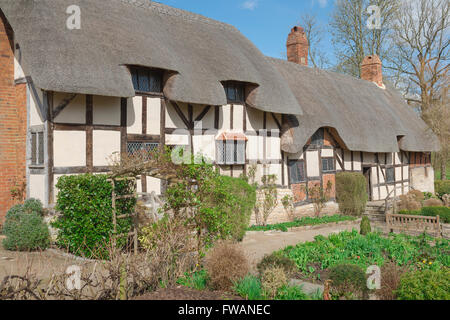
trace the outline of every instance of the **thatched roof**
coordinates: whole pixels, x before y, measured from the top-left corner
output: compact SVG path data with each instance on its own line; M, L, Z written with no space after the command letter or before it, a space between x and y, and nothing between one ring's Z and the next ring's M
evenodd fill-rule
M46 90L101 95L127 97L135 95L129 71L125 65L138 65L175 71L163 90L169 99L195 104L224 105L228 102L221 81L241 81L258 86L248 97L248 104L261 110L283 113L302 114L302 109L278 72L260 51L234 27L191 13L147 0L134 1L130 0L0 0L0 7L10 23L21 46L25 67L37 86ZM70 30L65 27L69 15L65 12L70 5L78 5L81 10L81 30Z
M349 76L313 68L310 68L279 59L270 59L284 77L299 102L303 106L304 114L293 121L293 143L284 144L284 151L294 153L299 152L314 133L321 127L330 127L335 129L349 150L371 152L398 152L399 150L419 152L435 151L439 149L439 144L437 138L395 89L389 86L384 89L379 88L376 84Z
M138 65L172 71L164 89L164 94L172 100L196 104L223 105L227 103L224 89L221 82L233 80L249 83L256 87L248 96L247 103L251 106L264 111L293 115L292 141L283 145L284 151L296 153L301 150L309 138L319 127L333 127L350 150L372 152L394 152L400 149L407 151L433 151L439 148L436 138L393 88L384 90L369 82L338 74L305 67L285 61L265 57L257 48L234 27L199 15L145 0L0 0L0 7L11 25L21 48L24 68L36 85L44 90L109 96L132 97L135 93L127 65ZM66 29L67 9L70 5L78 5L81 9L81 30Z

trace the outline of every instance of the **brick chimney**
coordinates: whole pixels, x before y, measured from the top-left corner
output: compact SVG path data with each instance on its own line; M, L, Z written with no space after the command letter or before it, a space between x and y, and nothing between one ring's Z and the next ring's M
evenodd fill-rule
M303 27L295 26L291 31L288 37L287 44L287 55L288 61L307 66L308 64L308 58L309 44L305 33Z
M364 59L361 66L361 79L373 82L378 85L378 86L383 88L384 86L383 82L382 67L382 63L380 59L377 55L371 55L364 58Z

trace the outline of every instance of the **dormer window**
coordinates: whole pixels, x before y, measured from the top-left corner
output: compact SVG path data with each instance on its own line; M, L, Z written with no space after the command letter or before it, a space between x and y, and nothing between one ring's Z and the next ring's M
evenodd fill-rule
M136 92L151 93L162 93L162 88L163 84L162 77L162 72L160 71L147 68L135 67L130 67L130 73L131 71L133 85Z
M226 82L223 84L224 86L228 102L231 103L244 103L245 101L245 85L240 83L234 82Z

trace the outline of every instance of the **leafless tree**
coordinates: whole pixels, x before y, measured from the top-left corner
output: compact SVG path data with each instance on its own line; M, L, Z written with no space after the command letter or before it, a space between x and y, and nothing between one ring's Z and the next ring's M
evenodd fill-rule
M358 77L360 76L360 66L365 56L372 54L377 54L383 61L389 54L389 46L387 42L395 14L399 6L399 0L337 0L330 22L330 31L338 62L334 70ZM376 5L380 10L380 27L368 28L367 21L371 15L367 8L372 5Z
M322 49L322 44L323 36L325 32L325 28L320 24L315 15L303 14L300 20L299 25L303 27L309 44L309 59L314 67L322 69L326 69L330 67L330 62L326 54Z

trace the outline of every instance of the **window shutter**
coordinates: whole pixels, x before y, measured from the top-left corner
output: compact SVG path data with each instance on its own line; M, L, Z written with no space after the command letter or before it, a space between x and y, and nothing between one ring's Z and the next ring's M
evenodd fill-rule
M37 148L37 134L35 133L31 133L31 161L32 165L36 165L37 163L37 156L36 152Z
M44 164L44 136L43 132L39 132L38 135L38 147L37 154L38 152L37 163L40 164Z

